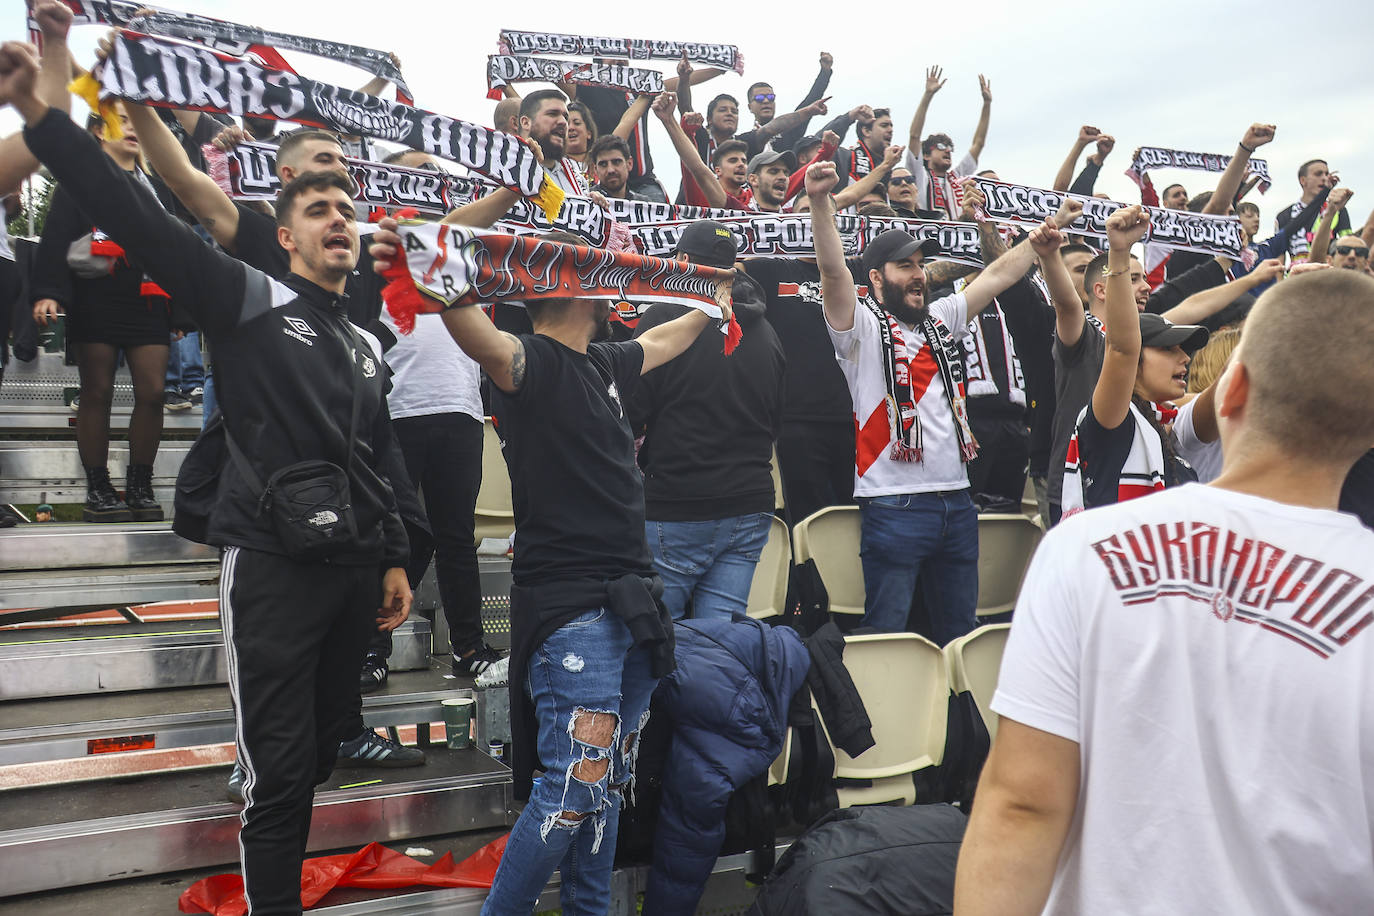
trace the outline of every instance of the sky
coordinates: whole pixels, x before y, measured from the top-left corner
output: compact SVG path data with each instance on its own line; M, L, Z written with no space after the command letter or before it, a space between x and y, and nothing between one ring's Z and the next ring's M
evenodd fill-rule
M1275 123L1276 141L1260 149L1276 185L1264 196L1251 192L1269 226L1277 211L1298 198L1297 168L1305 160L1324 157L1354 194L1349 206L1356 227L1374 210L1374 60L1374 7L1361 3L1309 8L1261 0L1247 3L1162 1L1146 4L986 0L951 17L917 4L869 5L870 13L836 24L829 15L844 7L811 0L766 12L748 11L738 0L618 4L529 0L518 4L418 2L309 4L259 0L162 0L160 6L398 53L418 107L489 125L494 104L485 98L485 56L495 52L499 29L737 44L746 60L743 78L732 73L697 87L694 99L702 105L719 91L742 99L749 82L768 79L779 94L779 112L795 107L814 79L821 50L834 55L831 114L865 103L891 109L901 143L924 86L925 67L939 64L948 82L932 103L925 130L950 133L959 159L979 116L978 73L990 79L994 98L990 133L980 165L1015 183L1048 187L1082 124L1094 125L1118 140L1096 187L1119 201L1138 201L1136 187L1122 174L1139 144L1229 155L1251 122ZM290 52L286 56L305 77L356 87L370 77L353 68ZM658 172L673 193L679 181L669 141L656 129L651 140ZM1155 175L1156 188L1179 180L1191 194L1214 187L1217 175L1166 170ZM20 39L26 34L22 2L5 0L0 36ZM71 46L79 61L90 66L100 27L73 28ZM18 119L9 109L0 113L0 133L18 128ZM320 15L322 8L340 12L332 20Z

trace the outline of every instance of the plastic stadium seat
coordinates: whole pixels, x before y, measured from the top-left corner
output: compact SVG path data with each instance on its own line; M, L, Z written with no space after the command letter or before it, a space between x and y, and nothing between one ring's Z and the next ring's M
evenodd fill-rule
M793 561L800 565L809 559L813 560L829 597L829 610L833 613L864 614L865 591L859 551L860 541L860 513L857 506L834 506L821 509L796 524L793 533Z
M769 536L756 565L748 597L746 612L750 617L765 618L783 614L785 604L791 560L790 534L784 521L774 516L771 521Z
M944 650L950 667L952 689L957 693L970 692L991 738L995 738L998 718L989 706L997 685L1001 662L1011 624L1000 623L985 625L949 643Z
M846 637L844 660L872 722L876 745L855 759L835 748L837 778L872 780L872 787L841 787L837 789L841 808L858 804L915 803L913 772L938 765L943 760L948 714L949 679L945 656L938 646L914 633L853 635Z
M512 502L511 483L498 436L490 417L484 420L484 439L482 461L482 476L475 511L475 538L479 544L483 538L508 538L515 529Z
M980 514L978 518L979 540L979 590L976 612L980 617L1006 613L1013 609L1022 580L1031 558L1043 535L1043 531L1037 522L1022 514Z

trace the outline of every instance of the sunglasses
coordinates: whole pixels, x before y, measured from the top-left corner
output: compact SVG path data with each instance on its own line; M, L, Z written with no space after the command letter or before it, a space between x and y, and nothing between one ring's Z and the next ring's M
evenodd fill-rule
M758 102L773 101L777 98L775 93L761 93L753 95L753 101Z
M1363 257L1368 256L1370 250L1366 247L1349 245L1338 245L1333 250L1335 254L1343 256L1353 254Z
M947 151L952 151L952 145L944 143L934 143L931 148L932 150Z
M889 179L889 185L912 185L916 182L913 176L896 176Z

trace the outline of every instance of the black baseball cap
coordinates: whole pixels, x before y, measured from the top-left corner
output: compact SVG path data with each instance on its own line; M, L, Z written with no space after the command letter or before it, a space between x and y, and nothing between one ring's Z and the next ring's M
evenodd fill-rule
M797 156L791 151L779 151L771 149L766 149L755 156L748 162L747 171L749 175L759 171L764 167L782 159L789 172L795 172L797 168Z
M738 250L734 235L728 227L721 223L713 220L698 220L685 227L679 238L675 251L679 254L685 254L699 263L715 267L728 269L734 266Z
M1175 325L1160 315L1146 312L1139 315L1140 332L1143 346L1168 349L1178 345L1190 355L1205 345L1209 337L1209 332L1206 327L1195 325Z
M917 240L906 231L894 228L886 230L873 238L864 249L861 262L865 271L876 269L881 270L883 263L902 260L919 252L925 257L930 257L940 252L939 242L934 239Z

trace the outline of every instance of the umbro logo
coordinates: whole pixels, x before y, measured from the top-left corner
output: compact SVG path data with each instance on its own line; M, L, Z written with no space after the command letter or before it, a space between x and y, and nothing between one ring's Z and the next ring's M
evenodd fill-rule
M284 325L283 332L301 342L313 347L317 334L305 320L295 316L283 316Z

